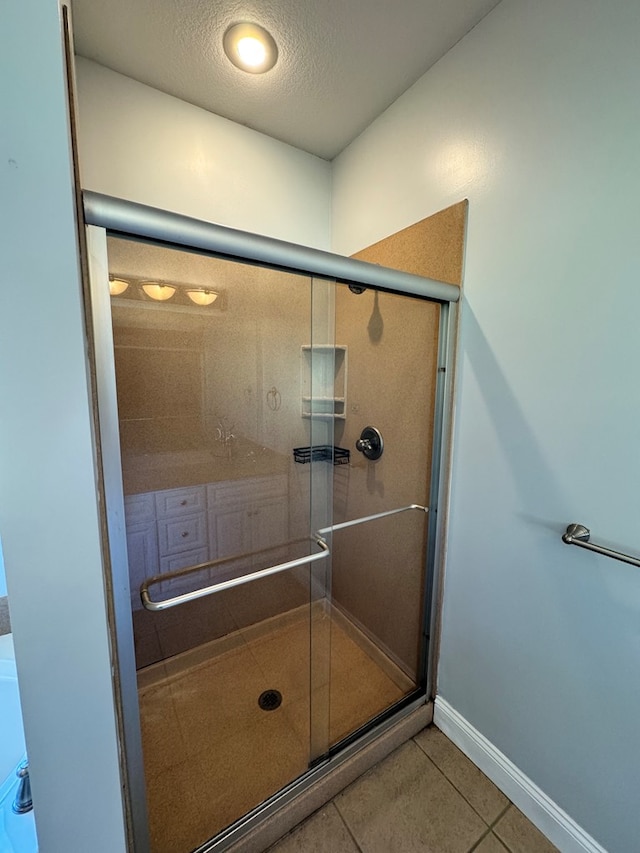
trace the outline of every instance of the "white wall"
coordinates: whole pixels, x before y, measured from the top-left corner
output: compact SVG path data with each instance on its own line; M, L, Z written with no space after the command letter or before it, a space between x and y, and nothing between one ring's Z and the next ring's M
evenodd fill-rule
M7 592L6 583L6 577L4 565L4 561L2 549L2 544L0 539L0 596L6 596Z
M330 243L330 163L162 93L83 58L77 58L79 134L83 188L173 211L234 228L326 250Z
M627 853L638 848L640 771L640 574L638 570L560 543L565 524L576 520L591 527L595 539L640 552L638 484L640 480L640 409L638 388L640 293L640 243L637 199L640 186L640 113L638 109L640 5L622 0L504 1L337 159L334 174L334 249L348 254L465 196L470 199L457 431L439 682L440 694L611 853Z
M0 106L0 256L2 260L0 307L0 520L38 835L42 853L121 853L125 848L113 696L105 608L82 311L75 228L60 31L57 2L24 1L3 4L0 26L0 78L3 82Z
M4 6L0 29L0 76L13 84L2 88L0 142L1 251L4 275L0 292L0 464L0 519L40 848L45 853L119 852L125 846L101 554L82 307L77 257L58 3L26 0ZM80 61L82 171L87 188L290 241L325 248L329 246L330 164L149 89L93 64Z

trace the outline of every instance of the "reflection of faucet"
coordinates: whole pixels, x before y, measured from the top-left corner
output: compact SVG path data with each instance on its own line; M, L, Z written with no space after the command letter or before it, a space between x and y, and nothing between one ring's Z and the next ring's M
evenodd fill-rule
M219 420L216 430L216 440L221 442L226 452L227 458L231 458L232 443L235 439L235 436L233 432L234 426L228 427L225 417Z
M28 761L24 760L19 766L16 774L20 780L16 797L12 809L17 814L23 814L32 810L33 806L31 794L31 788L29 774L29 768Z

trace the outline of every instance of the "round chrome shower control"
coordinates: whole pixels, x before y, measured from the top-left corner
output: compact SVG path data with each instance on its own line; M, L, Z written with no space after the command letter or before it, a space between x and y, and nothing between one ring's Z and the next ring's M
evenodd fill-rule
M378 429L372 426L368 426L363 429L361 434L355 445L357 450L361 452L368 459L374 461L378 459L383 454L384 444L382 436Z

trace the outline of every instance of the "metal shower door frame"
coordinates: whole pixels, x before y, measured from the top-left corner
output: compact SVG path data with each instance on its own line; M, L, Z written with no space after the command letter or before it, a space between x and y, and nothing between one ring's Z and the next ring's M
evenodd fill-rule
M336 753L303 775L233 826L199 848L199 853L217 853L228 848L256 825L340 765L361 748L431 698L434 692L438 609L443 561L453 412L453 369L457 344L459 287L338 255L248 233L91 192L83 192L90 299L89 326L93 335L94 383L98 409L97 440L98 477L102 475L106 505L104 509L105 557L109 578L106 585L113 600L114 623L111 627L112 656L122 755L123 788L130 833L136 853L149 851L146 797L130 599L121 462L108 276L107 235L136 239L312 276L425 299L440 304L439 336L425 576L425 607L421 655L422 693L391 715L383 714Z

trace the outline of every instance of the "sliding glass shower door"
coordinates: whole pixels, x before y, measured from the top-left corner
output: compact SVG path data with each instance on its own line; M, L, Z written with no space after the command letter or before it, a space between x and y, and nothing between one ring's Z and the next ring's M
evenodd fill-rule
M330 347L331 285L301 276L111 237L108 243L114 361L131 601L151 850L175 853L198 847L305 772L328 748L328 710L330 635L324 602L329 575L328 546L314 532L330 523L331 483L326 464L316 459L310 447L333 446L332 421L304 411L302 396L316 397L316 347L326 353ZM309 384L309 394L301 396L301 384Z
M334 746L424 685L428 595L426 561L434 431L435 421L440 305L403 295L335 284L336 385L342 389L341 361L348 372L343 417L334 419L335 445L350 449L350 464L333 466L333 532L331 542L332 686L330 701L330 743ZM349 671L350 684L339 684L340 673Z
M121 559L111 543L114 592L125 583L138 693L125 697L129 723L136 708L142 751L142 783L152 853L210 850L250 813L307 773L328 761L368 727L424 693L427 590L425 562L438 363L439 305L424 299L366 289L146 241L110 235L103 264L94 260L91 276L99 355L98 388L105 469L118 462L106 494L111 539L125 534Z

